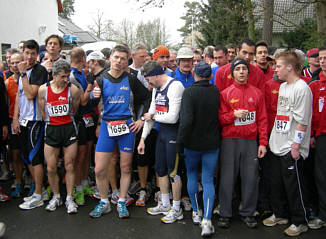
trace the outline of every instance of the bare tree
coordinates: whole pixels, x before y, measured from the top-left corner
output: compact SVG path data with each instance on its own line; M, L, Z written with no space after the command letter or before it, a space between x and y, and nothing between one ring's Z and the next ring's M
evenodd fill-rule
M96 16L93 19L93 20L92 24L88 26L89 30L97 36L98 38L108 40L112 40L112 39L115 34L115 32L112 20L106 19L104 16L104 12L97 10Z

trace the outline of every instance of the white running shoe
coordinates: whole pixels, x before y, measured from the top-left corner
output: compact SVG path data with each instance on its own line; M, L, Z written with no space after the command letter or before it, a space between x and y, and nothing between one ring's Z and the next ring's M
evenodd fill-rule
M73 214L77 213L77 211L78 205L72 200L66 200L65 204L67 209L67 213L69 214Z
M57 198L55 198L53 197L48 204L45 209L48 211L52 211L51 212L56 210L57 207L62 205L62 202L61 197Z
M158 215L160 214L167 215L171 208L171 206L167 207L164 207L162 203L157 203L159 204L155 207L149 208L147 208L147 213L149 213L151 215Z
M201 223L202 233L201 231L201 236L204 237L208 237L212 235L213 233L214 235L215 229L213 225L212 226L211 220L205 219L203 219Z
M173 223L178 220L182 220L183 218L183 214L182 209L181 207L179 211L177 211L172 207L170 211L169 211L167 215L162 218L161 219L162 222L168 224Z
M43 200L41 199L35 198L37 197L32 197L29 201L25 201L25 202L19 205L19 209L20 208L24 210L28 210L33 209L37 207L43 206L44 204Z
M49 196L46 190L43 190L41 194L41 197L43 201L47 201L49 200ZM33 196L34 195L30 195L32 196L26 197L23 198L24 202L28 202L28 201L32 200Z
M199 225L201 224L202 216L202 212L199 208L197 212L193 211L192 214L192 218L193 222L195 225Z

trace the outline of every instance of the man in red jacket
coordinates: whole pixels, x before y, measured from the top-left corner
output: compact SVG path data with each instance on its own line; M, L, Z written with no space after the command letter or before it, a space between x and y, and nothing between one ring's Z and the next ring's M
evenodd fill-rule
M243 59L247 62L249 69L248 79L248 83L258 88L263 91L264 89L265 81L265 77L263 72L258 67L251 64L253 60L255 52L256 46L255 48L255 44L252 40L248 39L244 39L239 43L238 54L238 58L242 58ZM216 73L215 80L215 86L219 87L220 92L227 88L229 86L234 82L234 80L231 74L231 63L225 65L219 69Z
M326 182L326 175L325 171L326 165L326 153L325 149L326 145L326 109L325 105L326 95L326 46L319 49L319 58L321 70L319 77L315 80L309 85L313 95L313 103L312 126L312 130L311 147L315 147L315 178L318 192L319 204L319 214L317 218L309 222L308 225L311 229L318 229L325 225L326 228L326 192L325 188Z
M218 226L224 228L228 228L230 224L230 219L232 216L232 197L235 180L240 172L241 177L242 201L242 205L239 211L242 219L249 228L257 227L257 222L253 214L256 208L258 196L258 158L264 157L268 141L267 136L267 118L264 98L262 92L251 84L248 84L248 75L250 71L248 63L242 59L237 59L232 62L230 69L234 80L233 84L221 92L220 101L219 118L222 129L222 139L220 165L220 188L219 192L220 206L220 217L218 221ZM257 150L257 134L259 134L259 146Z

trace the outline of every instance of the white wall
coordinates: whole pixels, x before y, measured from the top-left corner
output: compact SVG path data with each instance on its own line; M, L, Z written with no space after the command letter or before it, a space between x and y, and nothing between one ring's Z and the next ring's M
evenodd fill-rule
M58 34L58 11L57 0L1 0L0 29L0 49L2 43L10 43L12 47L16 47L21 40L35 39L41 46L43 44L46 37L52 34Z

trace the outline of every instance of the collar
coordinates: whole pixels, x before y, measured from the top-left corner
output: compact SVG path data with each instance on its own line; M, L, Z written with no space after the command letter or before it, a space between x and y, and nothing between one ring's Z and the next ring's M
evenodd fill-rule
M209 80L198 80L200 81L196 81L192 84L194 85L209 86L210 84L209 85Z
M234 80L233 83L234 86L240 89L244 89L248 88L248 83L244 84L240 84Z

